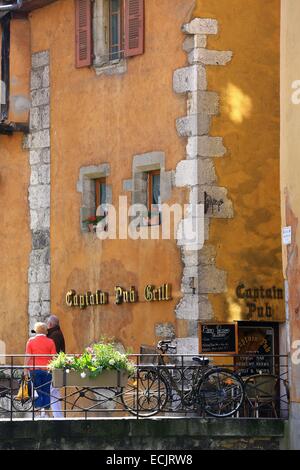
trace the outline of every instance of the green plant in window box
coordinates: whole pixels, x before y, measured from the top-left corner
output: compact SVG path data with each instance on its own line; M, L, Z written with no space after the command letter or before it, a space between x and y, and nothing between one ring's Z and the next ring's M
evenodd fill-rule
M126 386L128 379L134 372L134 364L128 359L128 355L120 353L112 344L97 343L87 349L80 355L71 356L61 352L49 363L49 368L53 376L53 385L58 388L64 386L101 387L110 387L114 388Z
M102 215L100 216L91 216L87 218L89 219L84 220L83 223L87 224L89 231L93 232L95 231L98 224L100 222L104 219L105 219L106 215Z

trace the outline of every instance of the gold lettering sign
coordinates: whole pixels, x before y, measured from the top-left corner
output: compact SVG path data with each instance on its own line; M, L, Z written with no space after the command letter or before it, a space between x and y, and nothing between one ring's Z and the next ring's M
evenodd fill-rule
M158 288L152 285L147 285L145 288L144 293L144 297L147 302L160 301L167 301L172 300L171 291L171 285L169 284L164 284Z
M94 293L89 291L84 294L79 294L74 290L69 290L66 295L65 302L68 307L79 307L80 309L84 309L90 306L98 306L109 304L109 293L98 290ZM146 302L164 301L168 301L172 300L172 285L167 283L158 287L149 284L144 289L144 298ZM114 291L114 303L117 305L138 303L139 299L138 292L134 286L131 286L130 289L125 289L120 286L115 286Z
M259 286L249 287L242 283L240 283L236 288L236 296L240 303L242 300L244 304L244 308L241 314L246 320L252 320L277 321L284 318L284 312L283 303L284 293L283 289L275 286L269 287Z
M108 304L108 293L98 290L93 295L90 291L85 294L77 294L75 290L70 290L66 295L66 305L69 307L80 307L80 309L84 309L89 306L102 305Z
M138 300L138 294L134 286L131 287L130 290L126 290L119 286L115 286L115 302L118 306L119 305L123 303L136 303Z

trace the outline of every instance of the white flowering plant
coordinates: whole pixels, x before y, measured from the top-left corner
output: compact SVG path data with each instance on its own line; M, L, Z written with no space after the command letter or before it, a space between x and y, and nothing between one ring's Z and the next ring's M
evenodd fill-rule
M78 371L83 379L87 374L91 377L96 377L101 374L103 370L116 370L125 371L131 376L134 372L134 364L128 359L128 355L121 353L115 349L113 344L96 343L90 347L86 348L82 355L68 355L62 352L60 353L50 362L49 366L50 372L54 369L64 369L67 373L71 370Z

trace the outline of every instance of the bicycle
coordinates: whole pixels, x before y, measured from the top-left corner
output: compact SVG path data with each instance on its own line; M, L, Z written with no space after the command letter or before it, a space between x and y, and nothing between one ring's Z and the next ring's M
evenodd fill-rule
M159 352L157 365L142 365L137 367L135 375L130 378L126 388L122 390L121 399L126 410L135 416L148 417L167 410L168 403L174 404L177 400L182 408L202 411L213 417L229 417L237 413L243 403L245 394L243 381L238 375L231 371L222 367L210 366L208 358L197 356L192 358L196 365L180 366L176 364L167 364L165 360L168 350L176 348L171 346L172 340L159 341L157 348Z

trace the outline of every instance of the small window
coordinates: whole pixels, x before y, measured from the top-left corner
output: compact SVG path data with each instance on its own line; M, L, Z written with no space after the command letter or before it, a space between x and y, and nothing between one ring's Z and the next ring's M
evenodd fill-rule
M108 74L113 70L117 73L123 73L126 69L126 58L144 54L144 0L95 0L93 11L93 41L93 63L97 73L100 74L109 70Z
M148 216L148 225L159 225L161 222L161 208L160 185L160 170L156 170L148 172L148 192L147 196Z
M93 199L90 204L89 215L84 221L89 232L95 232L98 224L107 216L107 213L105 205L108 203L108 187L106 183L106 177L100 178L92 178L89 180L91 184L90 190L92 195ZM103 224L103 230L107 232L107 224Z

